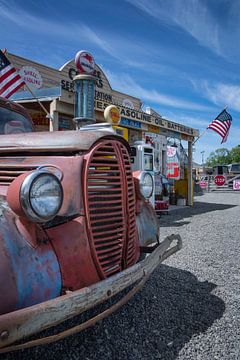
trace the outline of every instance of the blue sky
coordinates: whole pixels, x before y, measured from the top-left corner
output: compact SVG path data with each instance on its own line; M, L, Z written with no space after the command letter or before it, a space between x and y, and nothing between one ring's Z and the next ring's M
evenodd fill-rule
M27 0L10 1L0 0L1 48L6 48L10 52L59 69L65 62L74 57L77 51L84 49L90 51L94 56L97 63L102 67L114 89L141 98L145 106L150 106L166 118L199 129L201 133L226 105L233 118L233 122L228 141L221 146L221 137L211 130L196 143L194 161L202 162L201 152L205 150L204 159L211 151L221 147L231 148L239 144L240 126L239 118L240 100L240 29L239 25L240 15L240 0L87 0L43 1Z

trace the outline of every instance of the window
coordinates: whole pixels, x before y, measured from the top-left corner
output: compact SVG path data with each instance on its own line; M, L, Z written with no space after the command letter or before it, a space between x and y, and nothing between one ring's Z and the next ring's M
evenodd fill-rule
M0 107L0 134L9 134L18 133L29 132L33 131L31 121L19 113L3 107Z

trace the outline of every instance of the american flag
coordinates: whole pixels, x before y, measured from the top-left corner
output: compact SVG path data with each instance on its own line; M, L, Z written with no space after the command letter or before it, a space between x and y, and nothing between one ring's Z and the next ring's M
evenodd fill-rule
M21 87L24 85L24 81L20 76L17 71L11 64L10 62L1 50L0 51L0 96L5 97L3 98L8 98Z
M223 143L227 141L227 139L231 125L232 120L232 116L224 109L209 125L207 128L208 130L209 128L211 129L218 133L222 138L222 142L220 143Z

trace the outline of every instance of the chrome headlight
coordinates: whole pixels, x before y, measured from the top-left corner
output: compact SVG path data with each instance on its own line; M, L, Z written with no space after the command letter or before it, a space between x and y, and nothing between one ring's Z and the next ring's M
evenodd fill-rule
M25 213L32 221L39 222L44 222L48 221L52 219L56 216L59 211L63 201L63 191L62 186L58 178L53 174L45 170L41 171L35 171L25 178L22 184L20 192L20 199L22 207Z
M151 174L147 172L142 172L139 181L139 185L140 191L142 196L147 199L150 198L153 192L154 186L153 178Z

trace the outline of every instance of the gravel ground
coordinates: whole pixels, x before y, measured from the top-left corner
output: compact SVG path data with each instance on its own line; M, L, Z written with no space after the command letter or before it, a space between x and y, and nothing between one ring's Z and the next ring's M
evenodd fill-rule
M240 236L239 216L240 212L240 194L231 192L213 192L196 198L194 207L181 209L161 217L161 237L174 233L181 233L183 240L183 249L166 261L154 273L143 289L126 305L110 317L87 330L57 343L13 353L2 355L0 359L39 359L76 359L91 360L126 359L133 360L137 359L188 360L210 360L214 359L229 360L235 360L240 359L240 254L239 246ZM75 325L86 316L94 315L93 311L68 322L68 326ZM63 330L65 326L61 325L57 330ZM48 331L44 335L53 334Z

